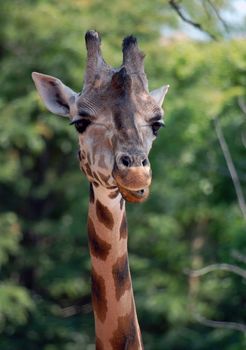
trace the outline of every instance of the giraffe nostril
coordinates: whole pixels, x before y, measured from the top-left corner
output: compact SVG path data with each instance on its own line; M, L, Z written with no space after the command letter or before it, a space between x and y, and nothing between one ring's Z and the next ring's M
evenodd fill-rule
M145 158L142 162L142 164L144 167L148 165L148 160Z
M130 167L131 165L131 160L129 156L125 155L120 158L120 162L126 167Z

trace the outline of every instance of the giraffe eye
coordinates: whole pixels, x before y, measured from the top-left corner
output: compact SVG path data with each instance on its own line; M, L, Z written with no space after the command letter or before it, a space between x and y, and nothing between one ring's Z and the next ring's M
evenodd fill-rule
M75 120L74 125L76 129L79 133L83 133L86 129L91 123L91 121L87 119L81 119L76 121Z
M152 129L154 135L157 136L158 132L158 130L162 127L164 127L164 123L160 121L156 121L158 122L155 122L151 125Z

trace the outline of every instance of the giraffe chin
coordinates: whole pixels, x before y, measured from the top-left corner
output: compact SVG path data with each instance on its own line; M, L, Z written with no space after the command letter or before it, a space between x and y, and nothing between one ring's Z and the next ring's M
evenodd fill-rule
M129 202L136 203L144 202L148 197L149 195L149 187L148 187L134 191L134 190L123 187L118 184L118 187L121 194L124 199Z

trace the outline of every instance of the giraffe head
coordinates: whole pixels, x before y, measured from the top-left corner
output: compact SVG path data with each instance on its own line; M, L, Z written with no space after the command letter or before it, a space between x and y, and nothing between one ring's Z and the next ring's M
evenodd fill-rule
M125 199L132 202L140 202L147 199L151 182L151 170L148 155L160 127L164 126L162 104L169 86L164 86L151 92L148 91L148 85L143 63L144 56L139 50L136 39L132 36L126 37L123 41L123 63L119 69L115 69L106 64L102 56L100 46L100 37L96 31L88 31L85 37L87 52L87 64L82 92L76 93L62 83L58 78L34 72L32 76L37 89L47 108L53 113L70 118L70 122L78 132L80 152L80 165L90 182L97 186L102 186L110 188L117 187Z

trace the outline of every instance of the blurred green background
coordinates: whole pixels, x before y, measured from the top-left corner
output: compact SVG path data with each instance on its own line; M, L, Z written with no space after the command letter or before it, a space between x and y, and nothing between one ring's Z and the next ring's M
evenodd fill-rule
M232 1L213 0L177 1L187 17L198 23L217 40L191 27L191 31L199 34L195 40L190 37L188 29L168 1L106 0L13 0L0 2L0 247L0 350L94 350L94 330L90 296L90 262L87 244L86 221L88 198L88 183L80 172L76 155L78 145L76 132L67 120L51 115L42 104L31 80L31 71L37 71L56 76L76 91L81 89L86 55L83 36L87 29L97 29L102 35L105 60L116 67L121 64L121 39L132 33L138 37L141 49L146 53L145 64L151 90L167 83L171 86L165 101L166 125L154 145L150 156L153 169L153 184L150 198L145 204L128 206L130 262L139 318L146 350L241 350L246 348L246 338L244 332L205 326L204 319L240 323L246 323L246 293L245 280L233 273L217 271L195 278L187 275L186 269L198 269L214 263L226 263L245 268L246 243L245 222L240 210L232 181L217 138L212 120L217 117L231 152L244 193L246 193L246 115L244 110L246 98L246 51L245 38L239 33L246 28L245 22L238 23L236 13L233 23L225 25L220 17L227 16L229 21L233 15Z

